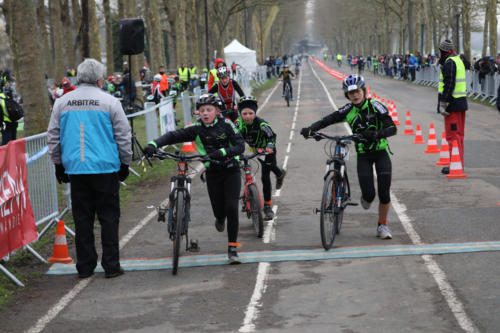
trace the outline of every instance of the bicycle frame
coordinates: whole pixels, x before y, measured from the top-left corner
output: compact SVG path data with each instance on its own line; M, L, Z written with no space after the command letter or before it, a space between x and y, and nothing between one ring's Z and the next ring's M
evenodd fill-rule
M254 185L257 186L254 175L252 174L251 169L249 162L249 159L245 158L243 160L243 165L242 170L243 168L245 176L244 193L245 206L247 210L247 211L251 211L250 202L250 200L248 200L248 189L250 185ZM263 206L262 198L259 190L258 193L260 205L261 210Z

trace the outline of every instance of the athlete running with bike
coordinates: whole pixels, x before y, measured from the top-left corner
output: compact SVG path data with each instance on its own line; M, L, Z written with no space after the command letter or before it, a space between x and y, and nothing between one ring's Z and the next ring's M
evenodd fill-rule
M301 134L306 138L314 135L315 132L334 123L347 122L355 134L360 134L365 140L356 144L358 178L362 194L360 200L363 208L368 210L375 197L375 192L373 172L373 165L375 164L379 202L378 210L379 214L377 236L383 239L391 239L392 235L387 225L387 218L390 207L390 191L392 168L390 156L390 151L387 138L396 134L397 129L385 107L380 103L366 98L366 90L363 76L352 74L344 79L342 86L346 97L351 102L324 118L301 130Z
M287 84L289 85L290 91L290 96L292 101L294 100L293 95L293 91L291 81L291 77L295 78L295 76L289 69L288 65L286 63L283 68L283 71L279 74L278 78L283 81L283 90L282 97L285 97L285 89Z
M270 174L271 170L275 174L277 179L276 184L276 189L281 189L287 171L277 166L276 151L276 135L269 124L263 119L256 116L258 107L257 100L251 96L239 99L238 107L240 116L236 123L236 127L238 128L244 139L253 150L258 149L264 149L268 154L263 161L259 159L262 165L262 169L261 178L263 186L265 220L271 220L274 216L272 209L272 199L271 194L272 190Z
M210 94L214 94L217 93L219 97L223 102L222 114L225 118L230 119L233 123L239 116L237 110L236 95L236 91L240 98L244 96L244 92L236 81L230 78L230 73L227 67L223 66L218 69L217 74L220 81L212 87L209 91Z
M228 251L229 264L239 264L237 249L241 244L237 243L239 224L239 212L238 208L241 186L241 178L239 164L237 156L243 153L245 148L245 143L241 135L231 121L218 117L219 99L211 94L204 94L198 99L196 106L201 120L188 127L167 133L148 144L143 151L147 156L151 156L156 152L157 148L176 143L195 141L198 151L203 155L207 154L210 159L220 161L220 163L205 162L207 169L206 174L207 188L215 219L215 226L218 232L224 232L225 221L227 217Z

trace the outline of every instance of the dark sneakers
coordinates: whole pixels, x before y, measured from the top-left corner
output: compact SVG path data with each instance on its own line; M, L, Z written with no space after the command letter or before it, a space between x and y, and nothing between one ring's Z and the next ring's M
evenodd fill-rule
M88 278L92 276L94 274L93 270L92 272L86 273L78 273L78 277L82 279Z
M124 271L122 267L120 267L118 271L112 272L106 272L105 274L105 278L114 278L120 276L124 274Z
M278 190L282 188L283 182L287 171L285 169L281 169L281 174L278 178L277 176L276 187L277 191Z
M240 262L236 248L237 247L231 246L229 246L228 249L228 260L230 265L234 265L242 263Z
M220 219L216 218L215 223L216 230L219 232L223 232L225 227L225 217L224 219Z
M441 171L441 173L446 175L449 174L450 170L449 167L443 167Z
M272 209L271 205L269 205L265 204L263 210L263 211L265 215L264 220L267 221L272 220L274 217L274 213Z

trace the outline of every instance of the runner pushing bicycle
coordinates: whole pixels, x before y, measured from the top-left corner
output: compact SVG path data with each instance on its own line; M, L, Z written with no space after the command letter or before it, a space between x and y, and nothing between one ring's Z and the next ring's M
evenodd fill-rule
M332 124L346 121L351 128L353 133L361 135L365 140L356 143L357 159L357 171L362 195L360 200L363 208L368 210L375 197L375 192L373 172L373 165L375 165L377 176L377 185L379 198L377 236L383 239L391 239L392 235L387 225L387 218L390 207L390 191L392 168L390 156L390 151L387 138L396 134L397 129L387 110L381 103L367 99L364 79L361 75L352 74L344 79L342 86L346 97L350 102L338 110L309 126L301 130L301 134L306 138L313 136L315 132Z

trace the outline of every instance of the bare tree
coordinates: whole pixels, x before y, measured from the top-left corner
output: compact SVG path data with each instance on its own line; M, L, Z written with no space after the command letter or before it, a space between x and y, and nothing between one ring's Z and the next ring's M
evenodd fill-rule
M489 38L490 56L495 57L496 57L498 51L497 22L497 0L489 0L488 11L489 9Z
M40 32L42 51L41 49L42 59L42 63L45 74L49 74L46 71L50 68L54 68L52 63L53 59L51 55L48 38L47 24L46 15L46 9L44 1L39 1L37 5L37 10L36 8L37 13L38 27Z
M88 0L89 4L89 30L90 52L90 57L95 59L101 62L101 50L99 32L97 15L96 6L95 0Z
M75 58L75 65L79 64L82 58L81 51L81 37L82 39L81 30L81 25L82 21L79 0L71 0L72 22L72 29L74 41L73 47Z
M114 47L113 42L112 25L112 21L110 4L110 0L103 0L103 6L105 23L106 37L106 63L107 71L108 75L114 73Z
M482 55L483 57L487 55L488 41L488 32L490 16L490 8L489 3L490 5L490 0L488 0L485 4L485 14L484 19L483 36L483 40Z
M160 65L165 65L165 56L162 29L161 30L160 18L157 1L156 0L148 1L148 5L145 5L146 13L146 23L148 35L149 44L150 48L150 67L153 72L157 72Z
M464 53L467 59L472 60L471 55L471 24L470 20L471 16L471 0L462 0L462 12L463 22L462 24L463 30L462 36L463 34L463 39Z
M58 82L64 77L64 51L62 43L62 32L61 13L61 5L59 0L49 0L50 24L50 31L52 43L51 54L54 61L53 66L51 69L50 75Z

